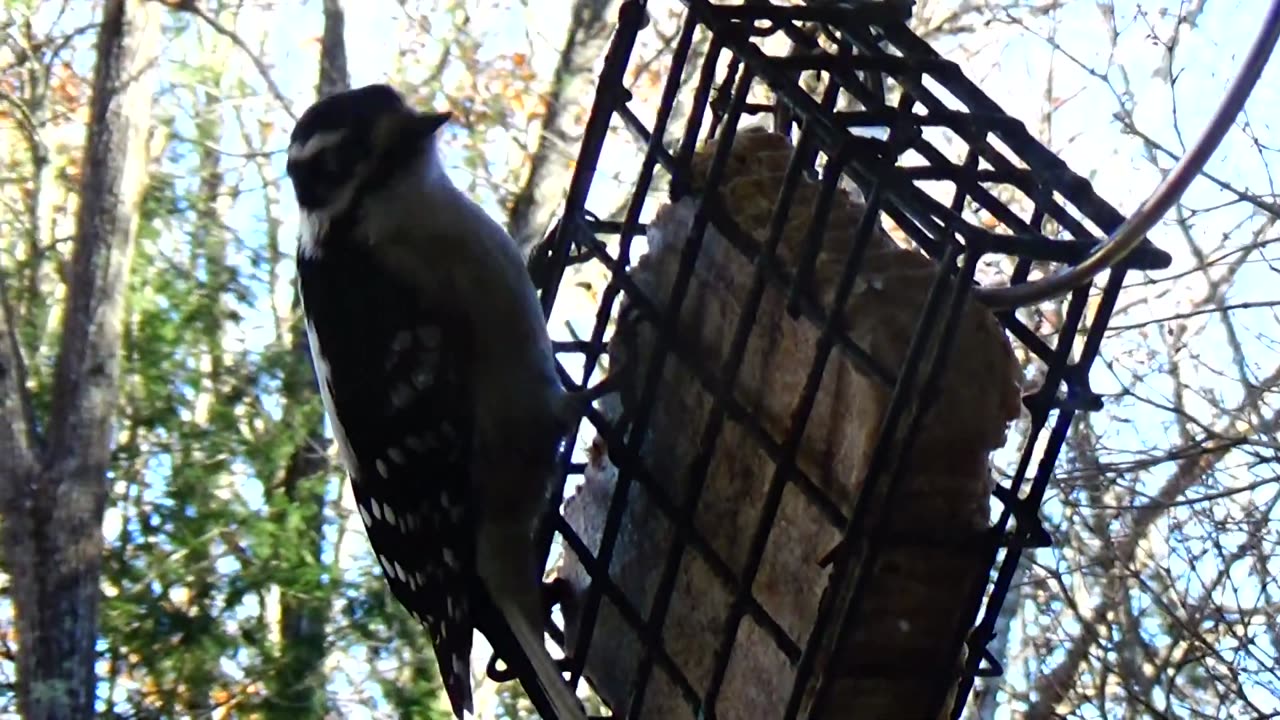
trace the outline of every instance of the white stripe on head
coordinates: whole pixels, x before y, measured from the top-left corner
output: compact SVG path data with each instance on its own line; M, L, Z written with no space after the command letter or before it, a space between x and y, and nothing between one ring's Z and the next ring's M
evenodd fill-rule
M320 132L314 135L301 145L291 144L288 150L288 159L292 162L302 162L312 157L322 151L339 143L347 133L344 128L330 131Z

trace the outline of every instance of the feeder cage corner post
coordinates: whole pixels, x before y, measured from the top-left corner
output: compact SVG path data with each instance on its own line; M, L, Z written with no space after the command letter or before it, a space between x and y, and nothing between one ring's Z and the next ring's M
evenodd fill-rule
M550 318L580 269L595 267L604 279L587 302L591 328L557 344L570 387L586 387L601 356L620 361L628 376L620 398L587 411L596 452L581 460L566 446L566 466L584 482L557 525L575 589L565 646L617 718L738 717L748 705L761 717L824 718L836 707L859 706L859 717L893 717L911 702L910 716L959 718L975 677L1002 672L986 648L1022 551L1049 544L1038 511L1075 412L1099 407L1087 379L1127 270L1164 268L1170 258L1145 241L1099 280L1073 289L1062 303L1061 322L1048 336L1027 325L1015 309L987 310L979 301L986 271L997 270L1015 288L1046 268L1079 266L1125 219L1088 184L907 27L913 2L734 3L705 0L624 0L561 216L536 258L544 308ZM656 107L646 108L628 87L628 73L657 37L648 10L672 8L680 22ZM1015 437L1022 453L1009 477L990 488L985 462L1021 410ZM591 203L603 163L627 188L617 217ZM1040 385L1018 394L1010 337L1039 368ZM921 499L941 493L976 521L972 529ZM662 179L668 196L654 213L652 191ZM636 262L630 247L643 236L649 253ZM920 599L945 598L946 611L931 610Z

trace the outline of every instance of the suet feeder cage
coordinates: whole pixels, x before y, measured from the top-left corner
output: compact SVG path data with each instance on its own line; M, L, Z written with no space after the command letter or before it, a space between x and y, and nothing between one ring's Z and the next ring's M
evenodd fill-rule
M1128 270L1165 268L1170 257L1145 242L1118 264L1065 296L1020 308L993 306L984 288L1021 285L1081 262L1125 220L1081 178L909 29L909 2L798 2L626 1L607 54L560 221L531 258L567 382L579 388L612 373L618 392L597 403L566 454L570 493L558 522L565 650L615 717L661 719L958 718L976 678L1002 672L986 649L1021 552L1050 543L1038 511L1074 414L1099 406L1088 376Z

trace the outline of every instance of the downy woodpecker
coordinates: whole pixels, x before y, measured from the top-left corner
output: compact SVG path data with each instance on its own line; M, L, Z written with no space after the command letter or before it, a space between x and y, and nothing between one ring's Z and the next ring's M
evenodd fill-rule
M437 152L437 138L452 116L414 110L387 85L372 85L321 99L303 114L292 133L286 165L302 215L297 267L310 347L323 402L369 538L393 594L429 632L447 693L458 718L472 709L470 658L473 627L486 635L504 661L520 676L540 712L565 720L586 717L543 642L542 566L535 537L552 499L563 487L557 464L561 444L574 418L572 397L559 381L543 313L517 247L506 231L448 179Z

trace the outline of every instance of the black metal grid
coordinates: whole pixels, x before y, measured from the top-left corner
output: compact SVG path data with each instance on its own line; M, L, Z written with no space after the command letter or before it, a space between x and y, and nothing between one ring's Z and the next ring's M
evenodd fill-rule
M865 589L865 572L878 551L874 530L886 514L921 412L931 400L954 333L954 318L985 259L1011 259L1010 282L1026 282L1035 263L1077 263L1124 218L1026 130L907 28L910 3L874 1L784 6L681 0L687 11L665 70L665 86L653 122L647 124L626 86L637 40L647 27L645 1L629 0L622 6L560 223L537 257L544 309L550 314L568 267L599 262L609 273L590 338L557 344L559 353L580 355L584 376L566 378L572 387L586 387L597 360L606 352L607 326L620 299L662 331L648 367L628 368L643 377L642 391L629 402L625 427L591 411L587 419L606 440L619 474L597 558L563 520L556 529L594 579L582 626L589 631L571 654L582 659L601 597L606 595L648 645L626 707L612 708L616 717L638 717L654 664L668 672L695 713L712 718L738 624L749 615L798 669L785 718L794 718L813 671L814 639L845 631ZM994 571L986 588L966 601L977 621L953 717L959 717L974 677L1002 672L985 649L1022 550L1049 544L1037 513L1074 413L1099 406L1087 377L1128 269L1164 268L1169 257L1147 243L1095 284L1070 294L1056 338L1042 338L1013 311L997 314L1007 330L1043 367L1040 389L1023 398L1030 417L1018 466L994 493L1001 507L986 541ZM633 239L646 231L641 218L657 173L667 173L673 198L687 193L690 160L698 143L714 135L721 140L706 183L714 189L722 175L734 134L745 117L785 110L800 135L763 245L746 236L712 195L703 193L666 312L627 275ZM828 355L837 351L894 389L861 496L849 517L795 468L795 455ZM785 483L793 481L846 536L871 530L872 542L858 554L848 542L838 551L831 586L843 602L824 601L807 646L798 645L751 595L751 587ZM906 362L896 373L876 365L832 320L847 298L879 212L943 267L913 338ZM792 310L821 328L818 352L806 382L800 414L789 437L776 439L731 396L754 312L768 283L785 290ZM712 458L711 448L727 417L745 427L776 466L741 578L694 528L691 516ZM724 367L711 367L689 350L674 329L706 226L711 223L755 265L751 288ZM649 474L638 454L665 362L678 362L693 372L715 399L685 497L671 497ZM681 554L696 551L718 578L736 593L709 687L694 687L662 646L661 634ZM634 607L607 574L631 483L640 483L677 532L649 615ZM807 291L826 215L841 175L860 186L869 206L831 308L825 308ZM622 219L599 219L587 205L604 148L618 142L617 127L630 132L644 151ZM822 187L807 253L796 268L781 267L775 252L798 179L807 172L821 176ZM953 162L935 142L941 129L968 145L962 162ZM790 38L799 50L784 56L766 53L760 39L780 35ZM1018 191L1032 207L1029 217L1002 201L993 186ZM804 72L824 79L823 92L813 95L799 81ZM752 100L761 85L769 87L784 108ZM674 106L687 100L684 128L669 127ZM932 181L954 188L949 203L927 191ZM864 128L885 128L885 138L867 137ZM705 52L695 52L695 37L708 37ZM1056 239L1047 238L1042 228L1057 226ZM977 212L996 222L979 223Z

